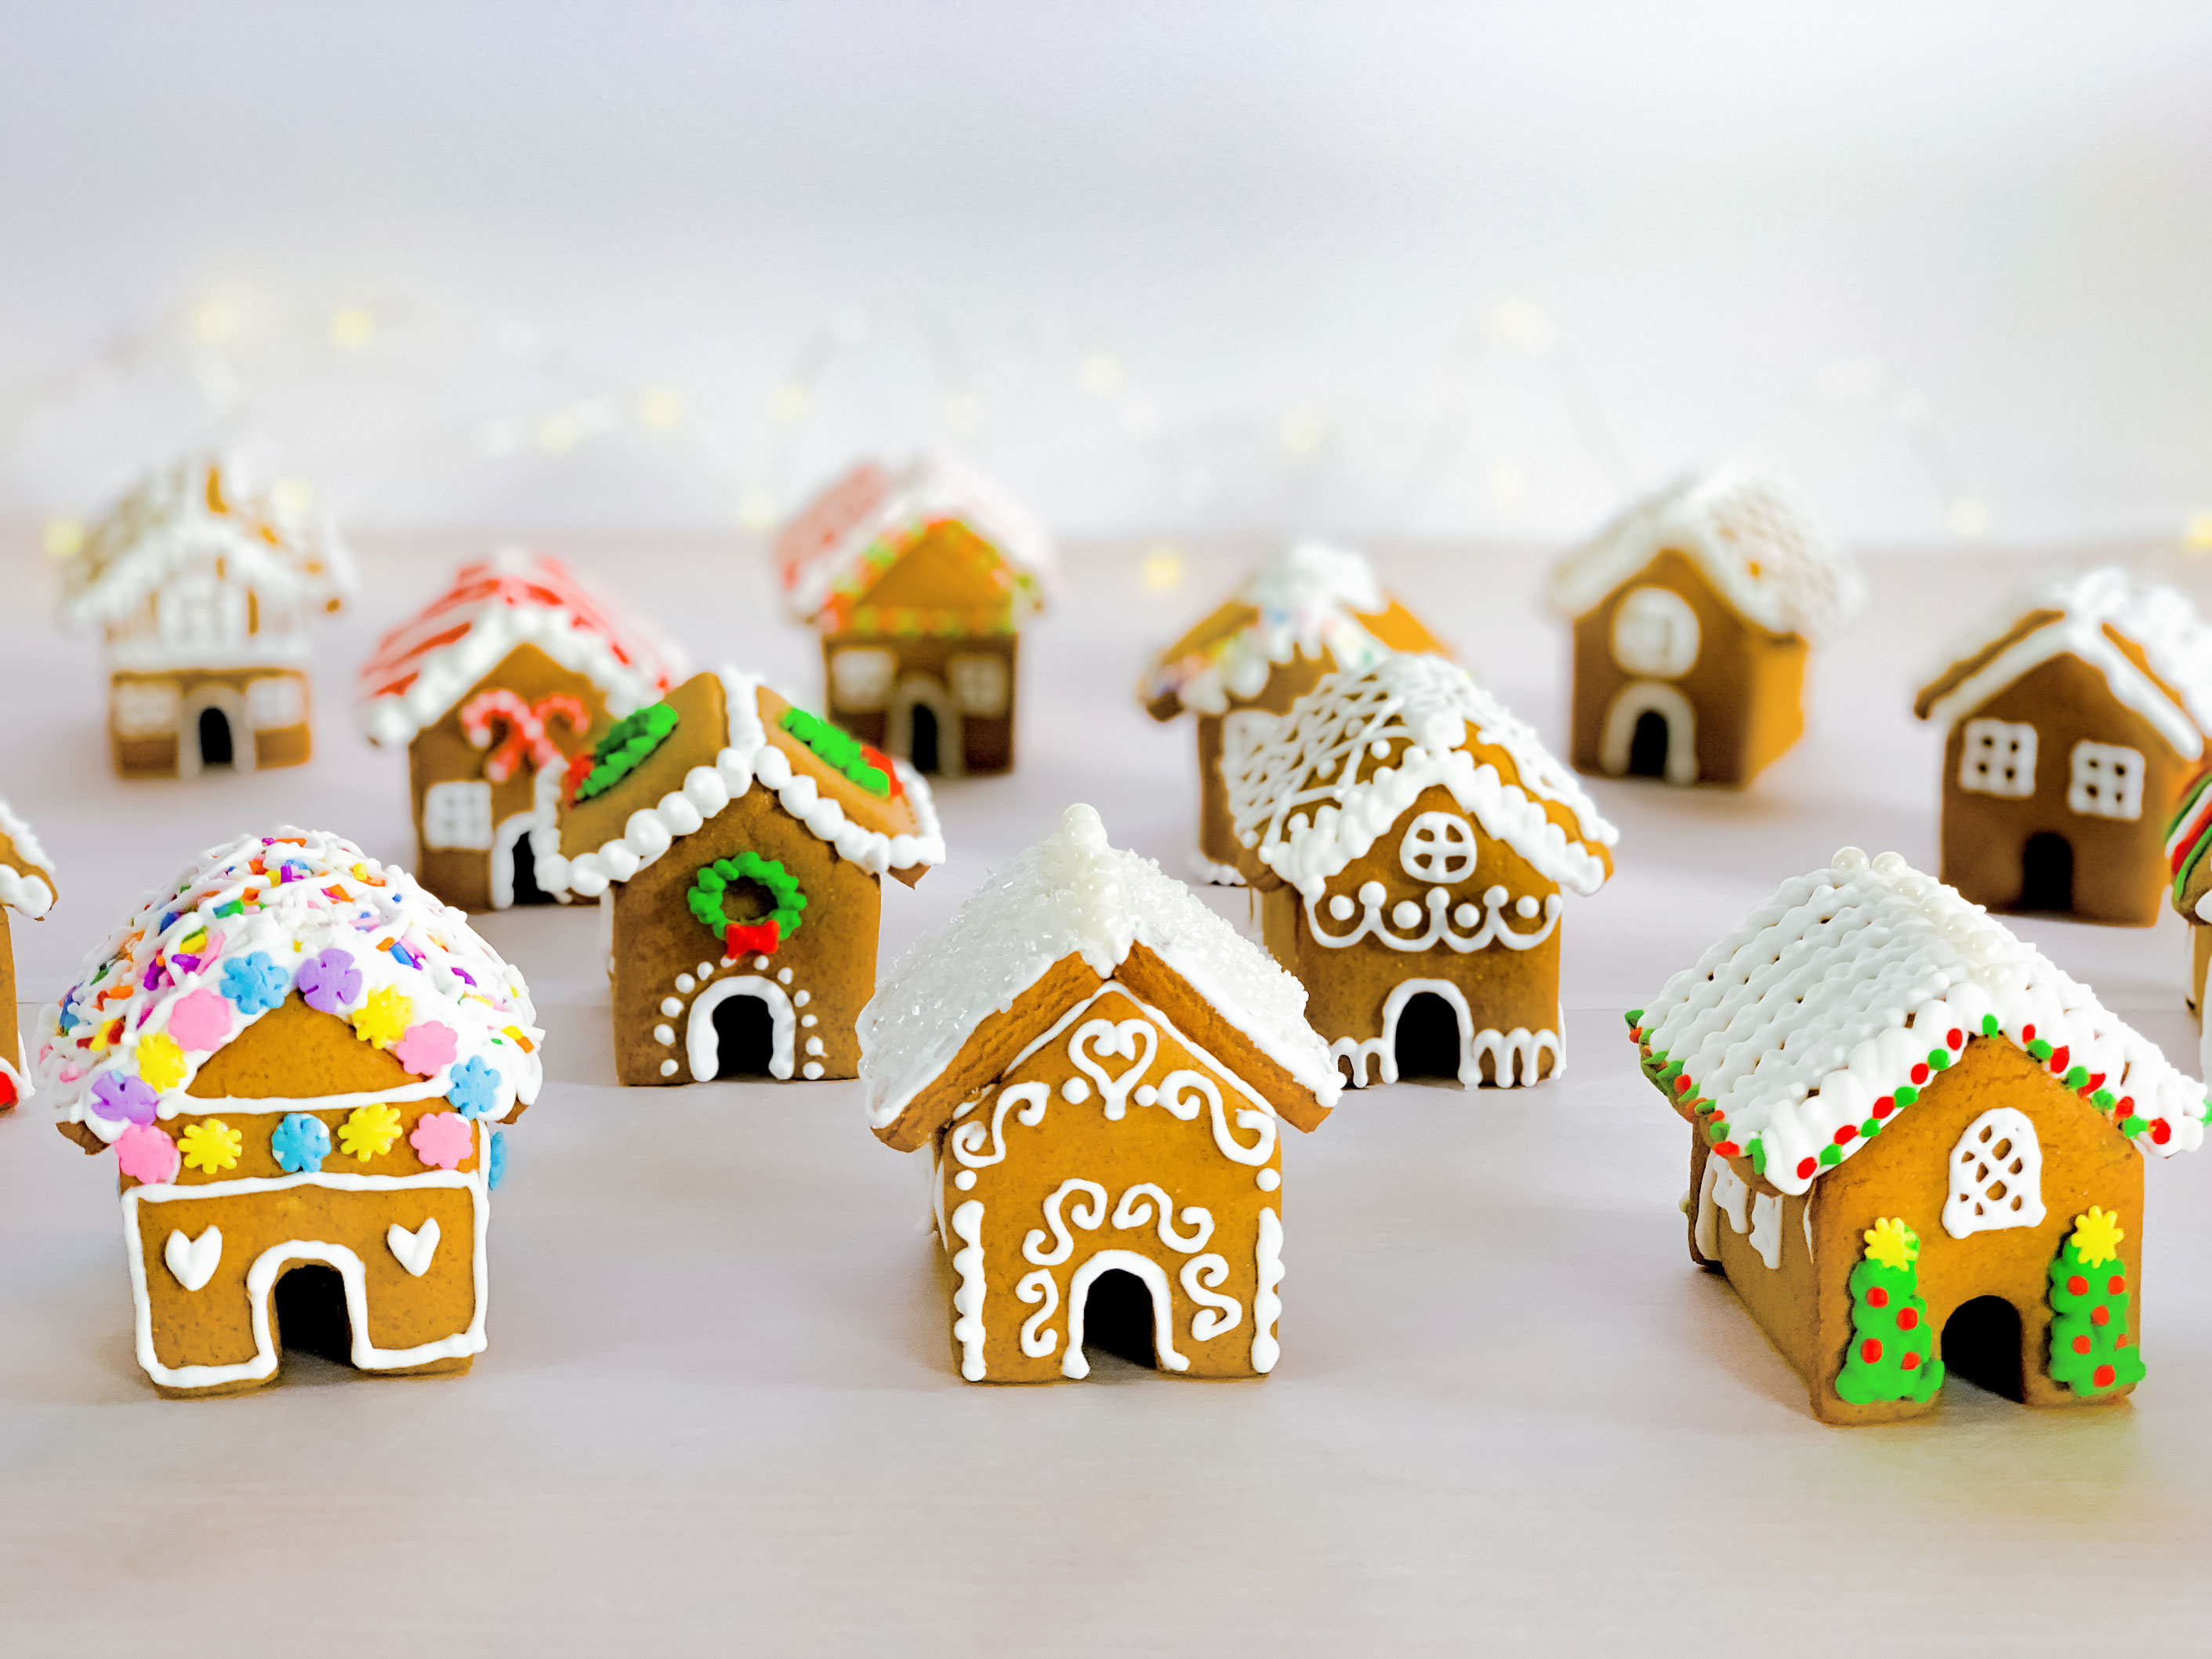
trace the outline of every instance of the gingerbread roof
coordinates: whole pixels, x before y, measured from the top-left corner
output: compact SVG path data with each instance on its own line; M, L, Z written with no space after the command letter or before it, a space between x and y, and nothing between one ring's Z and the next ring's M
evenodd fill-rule
M1235 834L1263 867L1311 898L1389 830L1425 788L1439 785L1494 838L1506 843L1547 878L1581 894L1595 893L1609 877L1618 832L1532 732L1457 665L1437 655L1401 653L1360 671L1329 675L1287 711L1231 733L1221 762Z
M293 507L275 491L264 489L234 460L209 456L155 471L125 496L94 529L82 550L64 565L62 621L73 630L124 623L171 582L221 560L228 575L249 588L264 605L277 605L298 613L337 610L355 585L350 556L320 517ZM252 632L242 615L233 626L212 615L188 642L152 637L117 641L118 663L148 670L206 665L234 654L254 660L305 660L306 638L273 617Z
M995 599L1017 620L1039 608L1059 577L1051 542L1027 514L981 478L942 459L925 457L894 469L872 459L858 463L816 495L780 532L772 550L788 612L793 619L835 630L926 532L947 520L958 521L997 557L994 568L979 574Z
M1364 668L1391 651L1442 652L1444 648L1411 613L1382 590L1364 554L1312 541L1295 543L1251 574L1236 599L1222 605L1156 658L1140 686L1139 696L1157 719L1170 720L1187 708L1206 715L1224 714L1234 699L1249 702L1262 695L1276 669L1302 658L1340 670Z
M378 744L402 744L441 719L518 646L531 645L597 686L611 715L618 718L659 698L689 671L681 651L647 622L627 614L547 555L510 547L460 568L445 592L410 620L387 633L358 678L363 733Z
M57 892L52 863L27 824L4 799L0 799L0 904L33 919L42 918L56 901Z
M674 844L758 785L840 856L873 873L912 881L945 858L944 837L927 785L911 767L859 744L752 677L728 669L693 676L657 706L672 717L655 738L647 726L634 736L617 726L599 760L620 774L595 793L587 760L576 771L575 799L563 807L564 775L552 767L538 774L538 821L532 833L536 878L547 892L593 897L658 860Z
M1548 579L1548 595L1555 609L1571 617L1586 614L1665 550L1677 551L1692 562L1722 599L1741 617L1772 634L1821 638L1842 629L1864 602L1863 584L1854 563L1822 527L1801 495L1788 483L1735 464L1683 479L1628 508L1588 542L1556 562Z
M287 828L271 836L245 836L192 861L88 957L76 983L37 1017L33 1073L63 1119L112 1144L134 1123L207 1109L212 1102L187 1094L207 1059L296 992L308 1006L349 1021L359 1037L390 1050L422 1082L408 1098L471 1095L483 1103L473 1115L500 1121L535 1098L541 1078L540 1032L523 978L471 929L465 915L434 896L404 870L380 864L341 836Z
M1957 659L1919 691L1915 713L1947 728L1966 718L2027 672L2057 656L2070 654L2100 672L2116 699L2146 719L2181 758L2192 760L2203 751L2205 732L2212 730L2212 635L2185 597L2171 587L2142 580L2119 568L2106 568L2057 581L2000 623L1981 629L1958 649Z
M2184 793L2180 805L2168 825L2165 849L2171 878L2170 895L2174 908L2185 917L2199 921L2212 921L2212 862L2204 856L2212 848L2212 768L2208 768L2192 780Z
M1874 859L1847 847L1825 868L1784 882L1771 899L1666 984L1655 1002L1629 1016L1645 1052L1645 1073L1725 1157L1742 1156L1782 1192L1802 1194L1821 1172L1858 1153L1973 1036L2002 1038L2031 1054L2147 1152L2166 1156L2201 1144L2207 1104L2204 1087L2177 1070L2155 1047L2100 1005L2094 995L1977 906L1890 852Z
M1080 803L1067 808L1056 831L993 872L943 931L914 946L884 980L860 1017L860 1073L872 1127L886 1138L900 1125L902 1144L916 1145L934 1125L899 1122L924 1093L959 1066L980 1032L1073 959L1083 968L1075 982L1091 988L1137 959L1156 959L1224 1024L1234 1042L1248 1045L1307 1097L1306 1127L1335 1103L1341 1085L1326 1045L1304 1021L1305 989L1262 951L1151 860L1109 845L1097 811ZM956 1091L939 1091L943 1119L961 1103Z

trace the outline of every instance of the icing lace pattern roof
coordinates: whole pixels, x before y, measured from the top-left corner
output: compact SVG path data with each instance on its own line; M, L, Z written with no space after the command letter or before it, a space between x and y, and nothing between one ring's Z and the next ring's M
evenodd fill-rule
M854 822L835 798L822 793L816 778L770 740L759 708L761 678L721 670L728 723L727 741L711 764L692 767L681 788L629 815L623 835L571 860L561 854L558 821L562 775L559 768L543 768L537 775L537 818L531 836L536 877L546 891L595 897L612 883L625 882L665 854L678 838L693 833L757 783L774 793L783 809L844 858L874 874L944 863L946 846L927 782L905 761L890 761L916 821L915 831L888 834Z
M1267 866L1308 897L1320 898L1327 884L1388 832L1424 789L1440 784L1493 838L1504 842L1548 879L1587 896L1608 878L1617 830L1528 728L1454 663L1431 654L1396 654L1363 672L1331 674L1280 716L1255 721L1229 734L1222 762L1235 834Z
M2071 654L2100 672L2117 700L2147 720L2184 759L2202 754L2205 732L2212 730L2212 635L2187 599L2170 586L2143 581L2119 568L2106 568L2056 582L2039 593L2024 614L2014 613L1999 625L1984 628L1955 651L1958 660L1923 688L1915 703L1920 716L1947 727L1966 717L2031 670L2061 654ZM2115 642L2114 635L2140 649L2149 673Z
M953 1062L982 1020L1007 1008L1071 953L1106 978L1140 942L1157 954L1221 1016L1327 1106L1334 1104L1341 1086L1326 1045L1305 1022L1304 986L1153 861L1110 845L1096 810L1079 803L1067 809L1057 830L992 873L943 931L910 948L860 1014L860 1073L872 1126L883 1129Z
M594 684L616 719L656 701L689 672L680 650L647 623L619 610L550 556L512 547L460 568L449 589L415 617L386 635L359 676L362 729L373 743L399 745L444 716L515 647L527 643Z
M1737 614L1774 634L1825 638L1845 627L1864 601L1864 586L1856 566L1823 528L1795 487L1736 464L1684 479L1630 507L1582 547L1563 556L1549 574L1548 593L1554 608L1571 617L1587 613L1663 550L1673 550L1689 557Z
M112 1143L131 1124L126 1104L148 1100L159 1118L204 1110L212 1103L187 1093L204 1061L296 990L310 1006L339 1016L398 1053L444 1056L421 1075L422 1096L471 1093L490 1103L480 1115L498 1121L535 1098L541 1078L540 1032L523 978L471 929L465 914L432 896L404 871L377 863L341 836L286 828L272 836L244 836L193 861L88 957L79 981L38 1017L33 1073L59 1115Z
M2117 1122L2143 1152L2166 1156L2202 1144L2206 1092L2069 977L1980 908L1891 852L1875 859L1844 848L1826 868L1788 881L1741 927L1668 981L1655 1002L1634 1016L1648 1074L1680 1109L1699 1120L1716 1152L1744 1157L1782 1192L1800 1194L1825 1170L1856 1154L1976 1036L2002 1037L2027 1052Z
M0 799L0 832L13 847L15 856L13 862L0 862L0 904L33 919L43 917L56 901L53 864L28 825L4 799Z

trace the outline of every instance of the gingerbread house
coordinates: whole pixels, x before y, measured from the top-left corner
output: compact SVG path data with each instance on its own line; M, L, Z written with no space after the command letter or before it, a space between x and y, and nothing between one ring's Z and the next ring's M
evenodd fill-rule
M354 584L349 556L320 520L254 483L234 462L207 458L158 471L120 501L64 568L62 619L71 630L102 633L110 671L109 724L114 766L125 777L180 776L302 763L310 757L309 625L315 617L338 610Z
M2163 836L2212 729L2212 635L2178 592L2109 568L2059 582L1961 646L1955 661L1919 690L1914 712L1947 732L1942 786L1942 877L1972 901L1993 909L2057 913L2094 922L2151 925L2170 874Z
M2212 850L2212 768L2206 768L2186 787L2179 806L2168 824L2166 845L2170 900L2175 910L2190 924L2191 961L2185 996L2186 1005L2202 1023L2207 971L2212 971L2212 863L2208 863L2206 853Z
M427 609L387 635L360 676L362 726L372 743L408 748L418 880L449 903L476 912L549 899L537 883L529 834L536 817L535 773L547 766L563 772L575 755L590 750L615 721L659 700L687 671L680 652L644 622L627 615L545 555L512 549L462 568L447 590Z
M1864 591L1856 570L1789 484L1734 465L1683 481L1626 510L1589 542L1561 559L1549 574L1550 602L1573 623L1572 764L1591 775L1742 787L1793 744L1803 729L1803 685L1809 644L1841 629L1861 605Z
M1058 574L1050 543L1026 515L976 477L939 459L923 459L896 469L864 460L829 486L789 522L775 540L774 555L789 615L820 632L827 678L827 713L835 724L926 773L948 777L1006 771L1013 764L1018 629L1042 605Z
M1093 1292L1132 1288L1142 1310L1143 1348L1161 1371L1200 1378L1264 1376L1276 1364L1283 1261L1280 1124L1312 1130L1334 1105L1339 1086L1325 1046L1304 1022L1298 984L1154 863L1109 846L1095 810L1070 806L1056 832L994 874L942 933L909 951L861 1016L862 1074L871 1126L895 1150L930 1149L935 1226L955 1279L951 1337L962 1376L971 1382L1034 1382L1085 1377Z
M1769 1339L1805 1379L1814 1414L1834 1424L1881 1421L1926 1413L1950 1371L2033 1405L2086 1404L2128 1393L2144 1373L2138 1347L2144 1155L2169 1156L2202 1143L2206 1093L2077 983L1953 889L1911 869L1899 855L1842 849L1827 868L1793 879L1628 1019L1647 1077L1689 1124L1692 1258L1723 1273Z
M82 978L40 1016L34 1069L67 1133L91 1152L116 1152L140 1364L164 1395L222 1395L256 1389L277 1374L284 1336L279 1310L343 1310L347 1357L360 1370L392 1373L462 1372L486 1346L488 1196L504 1163L501 1130L538 1093L540 1036L523 979L471 930L463 915L338 836L288 829L210 851L155 894L88 960Z
M873 988L884 876L913 885L945 854L928 787L914 770L802 709L754 678L729 671L693 676L660 702L622 720L564 775L549 768L538 774L539 820L533 835L538 883L558 897L598 898L608 914L616 1068L623 1085L674 1084L727 1077L852 1079L860 1059L854 1022Z
M1225 732L1246 720L1249 711L1278 714L1328 672L1364 668L1393 651L1441 653L1445 649L1401 603L1382 590L1367 559L1358 552L1310 541L1293 544L1249 577L1239 592L1154 659L1139 687L1139 697L1155 720L1170 721L1187 711L1194 716L1201 810L1194 869L1204 880L1231 885L1243 883L1220 763Z
M1617 832L1529 730L1456 665L1437 655L1395 654L1364 670L1329 675L1281 715L1257 718L1231 735L1223 765L1242 870L1261 892L1261 920L1267 950L1307 988L1307 1015L1355 1086L1425 1074L1510 1087L1557 1073L1565 1062L1558 979L1564 891L1594 895L1610 876Z
M15 963L9 914L11 910L33 920L43 919L56 900L56 884L52 862L28 826L5 800L0 800L0 1110L9 1109L32 1093L26 1048L20 1026Z

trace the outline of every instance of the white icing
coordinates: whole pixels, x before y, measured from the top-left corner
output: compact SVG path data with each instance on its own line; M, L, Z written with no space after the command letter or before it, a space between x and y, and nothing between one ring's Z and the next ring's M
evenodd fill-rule
M2040 1225L2046 1216L2041 1193L2042 1164L2039 1144L2032 1120L2015 1108L2000 1107L1985 1111L1966 1127L1951 1153L1948 1164L1949 1190L1941 1220L1947 1234L1962 1239L1978 1232Z
M1481 895L1481 909L1462 903L1455 912L1454 894L1443 886L1431 887L1425 896L1425 908L1401 900L1389 915L1393 926L1409 930L1426 914L1427 926L1420 933L1394 932L1382 921L1386 892L1380 882L1364 882L1357 896L1362 915L1357 926L1344 933L1331 934L1322 923L1316 895L1304 900L1309 933L1322 947L1345 949L1370 937L1394 951L1415 953L1443 945L1460 954L1469 953L1498 943L1511 951L1525 951L1539 945L1553 934L1565 907L1558 892L1545 895L1540 903L1545 920L1540 927L1524 932L1515 929L1504 920L1510 895L1504 885L1492 885ZM1346 896L1339 893L1329 900L1329 913L1343 920L1352 913ZM1534 896L1522 896L1511 907L1524 918L1530 913L1521 907L1537 904ZM1472 924L1480 915L1480 925L1464 933L1455 930L1450 917Z
M1043 1212L1054 1242L1048 1243L1045 1231L1031 1229L1024 1238L1023 1255L1033 1266L1054 1267L1071 1259L1074 1243L1067 1224L1070 1219L1076 1225L1093 1231L1103 1223L1107 1212L1107 1191L1100 1183L1079 1178L1065 1179L1045 1200ZM1079 1198L1063 1219L1062 1204L1072 1193Z
M1127 1188L1112 1212L1111 1225L1119 1230L1142 1229L1152 1224L1157 1211L1158 1236L1164 1244L1186 1255L1202 1250L1214 1231L1213 1218L1207 1209L1190 1206L1182 1210L1179 1219L1188 1234L1176 1231L1173 1203L1163 1188L1148 1182Z
M1154 1345L1157 1361L1162 1369L1171 1371L1187 1370L1190 1361L1174 1346L1171 1294L1166 1273L1161 1267L1148 1257L1127 1250L1107 1249L1095 1252L1074 1272L1068 1295L1068 1341L1061 1368L1064 1376L1079 1380L1087 1376L1090 1369L1083 1352L1083 1329L1088 1290L1096 1279L1109 1270L1127 1271L1144 1283L1150 1293L1154 1319Z
M1626 683L1616 692L1607 708L1598 748L1601 769L1613 776L1626 775L1632 764L1635 732L1643 714L1657 712L1666 724L1667 744L1662 770L1665 781L1680 787L1695 783L1699 775L1696 750L1696 710L1678 686L1644 679Z
M386 1242L391 1252L410 1276L420 1278L427 1272L440 1242L440 1226L435 1218L428 1218L416 1229L411 1231L393 1222L387 1229Z
M1553 1028L1474 1029L1473 1015L1460 986L1447 979L1414 978L1397 981L1384 1000L1382 1035L1370 1039L1340 1038L1329 1046L1332 1060L1348 1067L1352 1087L1369 1087L1369 1067L1374 1066L1376 1081L1387 1085L1400 1080L1395 1049L1398 1028L1407 1006L1420 994L1436 994L1452 1009L1461 1039L1461 1054L1455 1075L1464 1086L1475 1087L1481 1083L1481 1060L1488 1055L1496 1086L1526 1086L1539 1081L1540 1057L1547 1052L1553 1060L1548 1077L1556 1078L1564 1071L1564 1044L1559 1034Z
M1280 1255L1284 1232L1276 1210L1263 1207L1259 1213L1255 1259L1257 1285L1253 1308L1254 1328L1250 1362L1255 1371L1263 1374L1272 1371L1280 1354L1275 1330L1281 1310L1279 1291L1285 1272Z
M0 904L33 919L42 918L54 902L53 864L27 824L4 799L0 799L0 830L15 846L17 865L0 864Z
M994 1101L988 1127L979 1120L957 1125L946 1139L956 1159L970 1169L987 1167L1003 1161L1007 1153L1002 1133L1008 1111L1019 1107L1018 1122L1032 1127L1042 1121L1049 1100L1049 1087L1042 1082L1031 1082L1000 1090Z
M982 1380L986 1375L984 1310L987 1286L981 1237L983 1206L980 1200L968 1200L951 1213L951 1230L963 1244L951 1257L951 1266L960 1280L952 1297L957 1317L952 1334L963 1348L963 1376L970 1382Z
M1750 1195L1748 1186L1728 1159L1718 1158L1708 1158L1708 1168L1717 1170L1711 1188L1712 1201L1719 1211L1727 1217L1733 1230L1740 1235L1748 1231L1749 1223L1747 1211Z
M791 1000L774 981L757 975L736 975L711 985L694 1000L685 1024L686 1056L693 1081L713 1081L720 1071L719 1036L714 1020L714 1009L732 996L750 995L763 1002L769 1013L772 1029L769 1074L781 1081L792 1078L796 1062L794 1052L795 1018Z
M1040 1268L1023 1277L1017 1285L1016 1297L1025 1304L1043 1304L1037 1311L1022 1324L1019 1340L1023 1353L1030 1358L1049 1358L1059 1342L1059 1332L1046 1328L1058 1309L1059 1295L1057 1282L1050 1270Z
M222 1237L219 1228L211 1224L196 1239L190 1238L181 1231L171 1231L164 1246L163 1261L172 1274L187 1293L197 1292L205 1285L219 1263L222 1249Z
M1705 1162L1696 1201L1693 1238L1699 1255L1711 1262L1719 1261L1719 1248L1715 1188L1721 1172L1726 1166L1726 1159L1709 1156Z
M1067 1048L1069 1061L1098 1085L1106 1118L1118 1121L1125 1113L1129 1095L1150 1067L1157 1048L1158 1034L1152 1026L1144 1019L1126 1019L1117 1023L1096 1018L1075 1029ZM1134 1061L1116 1074L1109 1073L1101 1060L1087 1051L1095 1043L1101 1056L1126 1058Z
M1779 1268L1782 1246L1781 1230L1782 1201L1779 1195L1759 1193L1752 1200L1752 1223L1749 1231L1749 1242L1766 1268L1773 1270Z
M1220 1285L1226 1280L1229 1270L1225 1258L1218 1254L1206 1254L1185 1262L1178 1279L1187 1295L1201 1307L1193 1316L1189 1332L1194 1340L1207 1341L1236 1328L1243 1317L1243 1305L1237 1298L1218 1293Z

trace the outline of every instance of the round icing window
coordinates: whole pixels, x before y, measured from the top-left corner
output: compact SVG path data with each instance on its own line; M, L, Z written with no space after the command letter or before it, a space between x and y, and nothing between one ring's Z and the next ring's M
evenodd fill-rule
M1689 672L1697 660L1701 635L1695 613L1681 596L1668 588L1644 585L1627 593L1614 614L1612 635L1613 655L1620 666L1634 675L1671 678Z
M1417 879L1440 884L1457 883L1470 875L1475 867L1476 848L1472 827L1467 820L1447 811L1429 811L1418 815L1407 827L1401 844L1401 867Z

